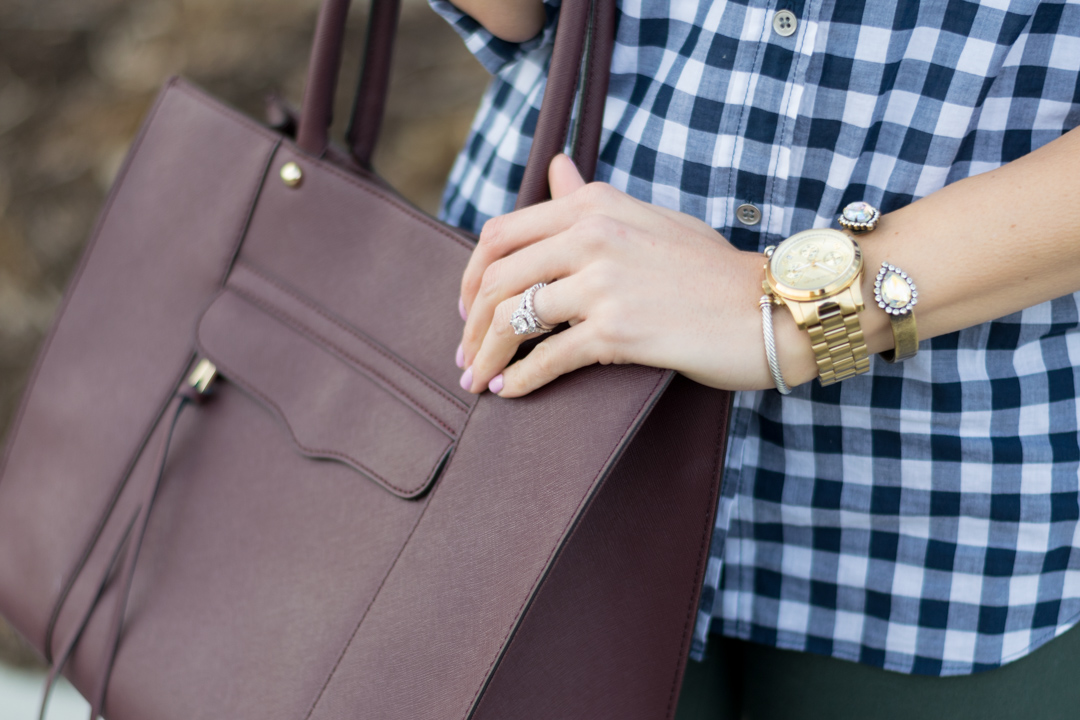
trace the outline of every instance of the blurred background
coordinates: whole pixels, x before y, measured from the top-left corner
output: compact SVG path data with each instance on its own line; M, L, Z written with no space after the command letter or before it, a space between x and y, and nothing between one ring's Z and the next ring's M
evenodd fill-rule
M111 182L161 83L179 73L252 117L263 121L266 95L276 91L297 106L301 98L318 0L0 0L0 443L6 434L37 348L43 338ZM434 214L448 170L463 141L488 77L451 28L421 0L404 0L388 112L375 162L376 169L421 209ZM43 671L38 660L0 619L0 720L34 718ZM339 97L337 137L343 135L363 42L367 1L354 2ZM54 697L49 718L85 717L88 709L68 686Z

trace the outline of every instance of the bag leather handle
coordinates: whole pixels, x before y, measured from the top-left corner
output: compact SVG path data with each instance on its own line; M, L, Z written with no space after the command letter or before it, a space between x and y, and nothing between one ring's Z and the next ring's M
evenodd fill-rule
M334 98L340 66L346 19L351 0L323 0L318 16L297 132L297 144L300 149L312 155L320 157L325 153L329 143L329 129L332 119ZM378 4L377 0L372 0L373 6Z
M571 131L570 122L580 74L582 81L582 101L579 107L579 130L573 156L583 176L590 180L595 170L614 36L615 0L563 0L545 94L518 201L519 208L548 198L547 167L551 159L562 150ZM324 0L319 13L297 134L297 145L307 153L321 157L328 147L334 95L338 79L349 0ZM368 168L381 125L388 85L392 51L401 0L372 0L363 66L347 138L352 156L361 166Z
M602 125L602 116L607 93L615 30L615 0L600 0L572 2L563 1L547 83L533 142L515 207L522 208L550 198L547 177L548 166L555 155L562 151L571 135L575 135L572 150L574 162L585 181L592 180L597 163ZM572 132L571 119L575 97L578 93L579 74L581 84L576 133Z
M388 87L393 48L400 8L400 0L371 0L368 27L363 63L347 139L352 155L362 167L368 168L382 122ZM297 144L304 151L317 156L323 156L329 143L329 131L342 54L346 21L351 0L324 0L319 13L311 55L303 103L297 131Z
M400 0L371 0L369 19L363 61L351 118L346 137L353 158L363 167L370 169L372 157L382 124L388 90L393 49L400 12Z

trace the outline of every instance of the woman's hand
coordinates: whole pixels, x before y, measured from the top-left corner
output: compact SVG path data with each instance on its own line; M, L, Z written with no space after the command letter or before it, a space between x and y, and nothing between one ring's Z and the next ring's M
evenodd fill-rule
M763 350L758 299L761 295L763 256L737 250L705 223L685 214L647 204L602 183L585 184L568 156L555 157L548 171L553 200L492 219L485 225L462 281L462 298L468 316L457 363L466 368L461 385L475 393L487 388L503 397L521 397L567 372L590 364L631 363L674 369L703 384L730 389L758 389L772 386ZM543 339L524 359L507 367L522 341L534 335L515 335L509 321L525 290L540 281L551 283L534 294L534 310L548 325L569 322L572 327Z

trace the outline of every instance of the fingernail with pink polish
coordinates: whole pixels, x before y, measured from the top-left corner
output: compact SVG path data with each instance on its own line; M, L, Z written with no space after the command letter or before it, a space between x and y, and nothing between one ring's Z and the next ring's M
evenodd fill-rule
M457 348L456 355L456 365L460 368L464 368L464 358L463 347L460 343Z
M467 313L464 304L463 298L459 297L459 303L458 307L460 315L463 321L467 320Z
M467 391L471 390L472 383L473 379L473 374L471 366L465 370L460 380L460 384L463 389Z
M488 388L491 393L498 394L504 387L504 378L502 373L494 377L489 383Z

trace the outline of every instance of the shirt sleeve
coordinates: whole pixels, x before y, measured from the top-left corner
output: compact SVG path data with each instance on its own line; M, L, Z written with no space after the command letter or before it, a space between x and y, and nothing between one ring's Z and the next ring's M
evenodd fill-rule
M507 42L491 34L473 18L460 10L448 0L429 0L429 4L436 12L447 20L464 40L467 47L487 70L494 75L525 54L553 43L556 23L561 0L544 0L545 18L544 27L536 37L521 43Z

